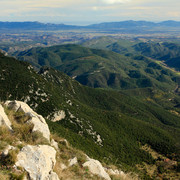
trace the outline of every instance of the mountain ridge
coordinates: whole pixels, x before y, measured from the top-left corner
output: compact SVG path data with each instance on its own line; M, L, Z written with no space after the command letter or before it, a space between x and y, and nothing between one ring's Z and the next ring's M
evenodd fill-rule
M93 24L85 26L73 25L60 24L46 23L41 23L36 21L18 22L10 22L0 21L0 29L24 29L28 30L35 29L35 30L40 29L50 30L64 29L86 29L90 28L99 29L105 28L106 29L120 28L133 27L156 27L160 26L169 27L180 27L180 21L175 21L169 20L156 23L157 22L145 21L136 21L131 20L127 21L111 22L105 22L97 24Z
M180 58L179 52L180 46L178 42L164 41L164 42L160 40L152 41L151 40L147 41L133 41L122 39L116 39L109 37L101 37L99 38L93 39L85 42L85 43L81 44L86 47L93 48L108 50L121 54L123 54L129 56L142 55L146 57L152 58L152 59L163 62L168 67L173 68L178 71L180 70L179 60Z

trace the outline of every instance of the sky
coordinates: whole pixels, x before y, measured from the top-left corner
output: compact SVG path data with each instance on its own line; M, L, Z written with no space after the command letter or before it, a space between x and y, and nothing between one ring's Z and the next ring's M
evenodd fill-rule
M109 22L129 20L145 20L149 21L158 22L168 20L173 20L180 21L180 0L0 0L0 21L37 21L45 23L60 23L80 25L85 25L103 22Z

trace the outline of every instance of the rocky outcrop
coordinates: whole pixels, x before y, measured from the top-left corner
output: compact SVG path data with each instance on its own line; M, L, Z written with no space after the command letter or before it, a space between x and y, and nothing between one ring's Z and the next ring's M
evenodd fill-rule
M87 161L83 164L83 167L88 167L91 173L97 175L102 178L106 179L107 180L111 180L110 176L107 174L102 165L98 160L90 159L92 158L87 157Z
M33 133L35 131L37 131L41 132L44 137L49 141L50 141L50 132L47 124L44 118L40 115L39 115L30 108L26 103L19 101L6 101L5 104L8 108L12 109L17 112L24 112L27 117L28 115L29 119L27 122L28 123L32 123L34 125L33 129Z
M53 138L51 141L51 146L55 148L57 151L59 149L58 144Z
M34 146L28 145L24 147L23 147L17 157L17 161L15 165L18 166L22 167L27 171L30 178L30 179L35 180L59 180L59 179L56 173L53 172L53 168L56 162L56 153L55 149L49 146L45 145L40 145Z
M122 171L117 169L114 170L109 168L104 168L109 175L117 176L123 179L125 179L127 175Z
M59 121L65 118L66 116L65 112L62 110L59 111L55 113L54 114L53 118L51 119L54 123L55 122Z
M52 139L51 142L52 146L56 146L54 148L50 146L46 145L25 145L18 154L17 156L17 160L15 164L15 168L17 171L18 167L22 167L28 174L28 176L24 179L37 180L59 180L58 175L54 172L53 171L56 161L56 152L55 148L57 149L58 149L58 143L56 142ZM28 118L27 117L28 120L24 123L31 123L35 126L33 126L33 131L37 131L41 132L44 137L50 141L50 133L49 128L44 118L32 110L26 103L19 101L6 101L5 104L8 108L13 110L16 112L23 112ZM8 118L4 111L4 109L0 104L0 126L3 125L7 126L8 128L13 130L11 127L11 123ZM17 148L10 145L9 145L2 151L1 156L6 158L10 150L15 150L13 149ZM10 119L13 120L15 119Z
M73 158L68 160L69 164L68 166L70 167L77 164L78 162L77 157L75 157Z
M31 113L29 112L33 113L38 114L36 113L25 103L21 101L17 101L15 100L13 101L6 101L5 104L9 109L12 109L16 112L18 112Z
M71 168L74 165L86 167L89 169L89 174L93 177L92 175L96 175L99 176L99 179L111 180L109 174L112 175L124 178L125 174L121 171L104 168L100 162L96 160L89 158L86 154L86 163L81 164L77 157L78 157L83 154L78 154L79 156L76 156L77 151L74 152L69 145L66 139L59 139L56 137L57 142L52 138L50 142L50 133L49 128L44 118L32 110L26 103L19 101L6 101L5 104L9 109L13 109L16 112L23 112L25 116L28 116L27 121L21 123L32 123L34 126L32 131L40 131L46 139L48 139L50 145L28 145L27 142L22 142L18 139L13 145L14 146L8 145L1 153L1 157L6 158L11 150L18 150L18 145L22 144L22 148L23 147L17 155L17 159L15 165L13 165L14 170L19 171L22 173L27 172L27 177L23 177L28 180L59 180L59 177L61 177L61 173L65 170L64 173L68 172L72 175L73 174ZM11 128L11 123L8 118L4 111L4 109L0 104L0 126L5 125L13 131L8 133L15 132L15 129ZM71 159L67 160L64 165L64 161L61 161L61 156L64 151L71 156L69 157L75 156ZM58 152L57 155L57 165L56 162L56 151ZM12 123L16 119L11 118ZM61 150L60 146L64 147L64 150ZM53 172L53 169L55 169L57 173ZM69 152L70 148L73 152ZM86 172L86 168L84 168L84 172Z
M5 125L8 129L12 130L11 125L11 123L4 111L4 109L0 103L0 126Z

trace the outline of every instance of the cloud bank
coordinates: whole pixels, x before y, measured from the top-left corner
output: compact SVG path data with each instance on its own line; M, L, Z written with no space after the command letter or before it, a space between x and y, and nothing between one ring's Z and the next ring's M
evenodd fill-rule
M130 0L102 0L104 3L109 4L123 3L126 3L132 1Z
M180 0L75 0L14 0L0 0L0 21L30 21L51 22L62 23L75 24L82 24L84 25L102 22L130 20L130 19L137 20L161 21L164 20L180 20L180 13L179 9L180 5Z

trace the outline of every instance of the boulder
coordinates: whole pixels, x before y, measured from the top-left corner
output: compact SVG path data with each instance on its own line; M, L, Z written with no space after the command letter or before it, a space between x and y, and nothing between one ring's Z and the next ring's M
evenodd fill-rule
M52 117L51 121L54 122L60 121L66 117L65 111L61 110L55 113L54 114L53 119Z
M107 174L102 165L98 160L90 159L92 158L87 157L87 161L83 164L83 167L88 167L89 171L93 174L98 175L98 176L107 180L111 180L110 176Z
M29 119L27 122L28 123L32 123L34 125L33 129L33 133L35 131L37 131L41 132L44 137L49 141L50 141L50 131L48 126L44 118L40 115L39 115L30 108L26 103L19 101L6 101L5 104L8 108L12 109L17 112L24 112L27 117L28 115Z
M78 157L74 157L74 158L68 160L69 164L68 166L70 167L78 163L77 158Z
M19 101L13 100L15 101L6 101L5 104L9 109L12 109L16 112L20 112L29 113L30 112L35 113L26 103Z
M0 103L0 126L4 125L10 130L12 130L11 125L11 123L4 111L4 109Z
M122 171L117 169L114 170L112 169L105 169L107 173L111 175L124 177L127 175Z
M18 167L19 166L24 168L27 172L31 180L59 180L58 176L57 175L53 170L54 167L56 162L56 152L54 148L50 146L46 145L40 145L34 146L28 145L22 148L22 149L17 156L17 162L14 164Z

